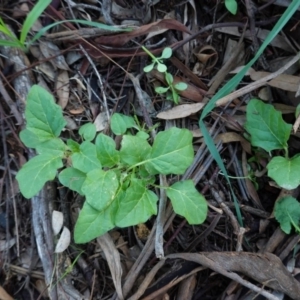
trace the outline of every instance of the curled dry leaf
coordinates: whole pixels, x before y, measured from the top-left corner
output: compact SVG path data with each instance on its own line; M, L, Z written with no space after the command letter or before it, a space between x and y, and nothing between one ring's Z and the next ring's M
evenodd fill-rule
M210 46L211 45L207 45L202 47L198 47L193 50L193 54L198 58L199 63L195 65L193 72L199 76L207 76L216 64L218 60L218 54L214 47Z
M52 227L54 235L57 235L60 231L63 225L63 216L62 212L61 212L54 210L52 214Z
M58 76L56 82L56 90L58 98L58 103L61 107L63 109L67 106L69 98L69 76L67 71L62 71Z
M189 33L191 32L181 23L175 20L169 19L165 19L145 25L144 25L130 32L126 32L121 34L106 36L102 36L98 38L95 39L95 43L108 46L113 46L117 47L122 46L132 39L139 36L149 34L147 33L160 31L163 29L167 29L176 30Z
M107 114L105 111L102 111L102 112L98 114L94 122L94 124L96 127L96 131L98 132L103 130L107 127L108 123L108 119Z
M196 113L201 110L204 106L206 104L202 103L195 103L191 104L185 104L176 106L168 110L161 112L157 114L157 118L167 120L182 118L189 116L192 114Z
M54 252L56 253L60 253L66 250L70 244L71 239L71 235L69 230L65 225L59 239Z

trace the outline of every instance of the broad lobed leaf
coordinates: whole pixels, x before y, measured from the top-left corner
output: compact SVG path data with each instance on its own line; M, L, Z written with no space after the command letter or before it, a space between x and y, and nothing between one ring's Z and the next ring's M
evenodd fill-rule
M130 128L136 128L137 126L135 122L133 117L130 117L122 114L116 113L112 115L111 122L111 128L114 134L118 135L122 135L123 134Z
M194 153L192 143L192 134L189 130L185 129L181 129L174 127L172 128L158 133L154 141L150 155L150 156L145 165L148 170L151 174L183 174L192 162L194 157Z
M147 159L151 151L151 147L147 141L136 136L124 135L121 143L120 156L121 161L129 166L132 166L141 162Z
M172 203L173 208L176 213L186 218L189 224L200 224L204 222L206 218L208 209L206 200L196 189L194 185L192 180L184 180L186 181L181 181L174 184L167 189L167 195L170 199Z
M280 223L281 228L286 234L290 234L292 228L292 224L298 231L299 226L300 216L300 203L294 197L290 196L283 198L276 202L274 211L276 220Z
M119 151L116 150L116 145L114 140L108 136L103 134L104 133L100 133L97 137L95 142L97 155L98 159L101 163L103 167L112 167L116 165L119 161L120 158Z
M246 117L247 121L245 127L251 136L250 141L253 146L260 147L264 149L269 152L276 149L283 149L287 148L287 142L289 138L292 125L288 124L282 120L282 116L280 112L275 110L275 108L271 105L263 103L261 100L253 99L247 104L247 110Z
M146 222L152 215L157 214L157 206L156 204L158 200L157 195L153 192L147 189L143 180L137 179L132 179L129 188L126 189L126 191L120 201L117 213L115 219L116 226L123 227L132 226L141 223Z
M19 184L20 190L24 197L28 199L36 195L42 188L46 182L54 179L56 175L57 169L61 168L63 165L61 156L54 156L51 154L46 153L36 156L26 163L17 174L16 178Z
M63 117L61 107L55 104L53 96L44 89L38 85L34 85L30 90L28 94L25 112L26 122L27 120L26 129L21 136L25 141L32 140L33 137L41 142L44 142L51 139L59 136L66 123ZM31 133L31 137L29 139L29 135L28 131L32 132Z
M119 185L119 180L115 172L111 170L109 171L104 171L100 169L96 169L89 172L82 186L82 191L86 197L86 201L94 208L100 211L106 207L114 198L117 192Z
M268 172L268 176L272 178L279 186L288 190L294 189L298 187L300 183L300 174L299 170L300 166L300 155L297 155L292 158L287 158L279 156L273 157L267 166Z
M86 178L86 173L84 173L74 168L70 167L65 169L61 172L60 173L58 178L62 185L63 185L74 191L78 192L80 195L84 195L82 191L82 186Z
M86 141L81 144L79 148L80 152L76 152L71 155L71 158L73 167L85 173L87 173L92 170L97 168L101 169L101 164L97 157L96 146L90 142Z

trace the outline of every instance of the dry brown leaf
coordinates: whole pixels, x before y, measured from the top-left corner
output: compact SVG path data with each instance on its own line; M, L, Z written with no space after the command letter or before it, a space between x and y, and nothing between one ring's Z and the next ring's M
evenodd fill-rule
M156 22L145 25L142 26L137 29L133 30L133 31L115 35L106 36L102 36L98 38L95 39L95 43L108 46L116 46L114 47L122 46L132 39L139 36L149 34L147 33L160 31L163 29L168 29L186 32L189 33L191 32L181 23L175 20L169 19L165 19Z
M86 109L82 106L78 107L79 108L69 110L70 113L75 115L83 113L85 110Z
M122 275L122 270L120 258L120 255L113 242L112 239L108 233L105 234L97 238L97 242L101 247L105 255L111 274L117 294L120 300L124 299L122 292L122 287L121 283Z
M44 62L40 64L36 67L36 68L47 76L51 81L55 81L56 76L56 72L53 66L48 62Z
M226 132L221 134L219 134L216 138L216 142L221 141L222 143L239 142L240 142L244 150L249 154L251 154L251 144L244 138L239 134L235 132Z
M298 76L291 75L285 74L281 74L275 78L270 81L267 82L268 85L284 90L293 92L297 92L298 88L300 84L300 77ZM250 78L254 81L256 81L271 74L272 73L259 71L260 72L252 71L250 73Z
M64 226L63 230L58 241L54 252L56 253L60 253L66 250L70 244L71 239L71 235L69 230L68 228Z
M218 273L235 280L239 280L239 282L243 284L243 282L238 274L242 274L256 281L263 285L282 292L293 299L300 299L300 284L287 270L279 258L275 255L268 252L261 254L246 252L201 252L199 253L192 253L172 254L165 257L170 259L179 258L196 262L205 267L207 267Z
M58 76L56 80L56 90L58 98L58 103L61 107L63 109L67 106L69 98L69 75L67 71L62 71Z
M176 106L168 110L161 112L157 114L157 118L167 120L182 118L189 116L192 114L196 113L201 110L204 106L206 104L202 103L195 103L191 104L185 104Z
M65 60L64 56L60 54L61 52L59 48L53 43L48 41L41 41L40 39L39 43L39 47L42 53L45 58L52 58L50 61L54 68L56 68L68 71L70 69L69 68Z
M292 47L287 43L285 38L280 35L278 33L270 43L270 45L272 45L281 49L294 53L294 51ZM221 32L240 37L242 34L238 27L219 27L221 28L216 28L215 31ZM255 28L255 32L257 36L258 39L264 41L271 31L262 29L259 28ZM252 34L250 30L246 30L245 33L244 38L252 40Z

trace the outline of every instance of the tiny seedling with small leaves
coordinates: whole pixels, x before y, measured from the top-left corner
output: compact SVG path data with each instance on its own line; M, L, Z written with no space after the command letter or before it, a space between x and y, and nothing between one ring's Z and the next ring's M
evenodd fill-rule
M183 82L179 82L175 84L174 85L174 80L172 75L168 72L167 71L167 67L163 62L164 59L169 59L172 55L172 49L168 47L164 49L160 57L155 57L146 47L142 46L142 48L152 59L152 63L144 67L144 72L148 73L148 72L152 71L155 66L159 72L164 74L165 80L167 84L167 87L156 87L155 90L158 94L162 94L166 93L166 99L169 100L174 101L175 104L178 104L179 100L179 96L178 91L183 91L187 89L187 84Z
M271 155L272 150L283 151L282 156L278 155L272 157L267 166L268 176L274 180L278 186L287 190L292 190L296 188L300 185L300 154L297 154L292 157L289 157L288 142L291 133L292 125L285 122L282 117L282 114L278 111L270 104L266 104L260 100L256 99L252 99L247 106L245 128L250 135L249 139L252 145L252 146L262 148ZM290 232L292 224L296 230L300 232L299 228L300 214L300 205L297 199L290 196L282 199L276 203L274 212L276 218L280 223L282 230L289 234Z
M30 198L36 195L43 187L46 182L52 180L57 176L61 184L86 197L74 229L74 238L76 243L85 243L105 233L115 227L126 227L145 222L153 215L157 214L157 205L158 197L153 191L156 186L157 175L162 174L183 174L193 161L194 153L192 141L192 134L189 130L173 127L165 131L159 132L152 143L148 133L131 117L116 113L111 117L111 130L116 135L122 136L121 148L117 151L114 139L102 133L97 134L94 124L88 123L82 126L79 131L82 142L80 143L71 139L65 140L61 138L61 132L66 124L62 112L61 107L56 104L51 94L39 86L35 85L31 89L28 95L25 109L26 127L20 134L21 141L28 147L36 150L37 155L24 164L16 176L21 192L25 198ZM176 213L186 218L190 224L202 224L206 218L207 212L207 204L205 199L196 189L192 180L183 180L168 186L158 186L165 189Z

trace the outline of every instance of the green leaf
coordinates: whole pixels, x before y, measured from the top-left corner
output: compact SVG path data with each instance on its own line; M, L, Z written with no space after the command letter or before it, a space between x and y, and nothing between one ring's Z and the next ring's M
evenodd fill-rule
M30 30L34 24L41 15L43 12L51 2L51 0L39 0L41 1L37 1L36 5L34 6L28 14L22 26L20 37L20 42L24 45L26 38Z
M259 100L254 99L249 102L247 106L246 119L246 123L245 127L252 137L250 141L253 146L260 147L269 152L276 149L287 149L287 142L289 138L292 125L288 124L283 121L281 113L275 109L272 105L266 104Z
M2 32L8 36L13 39L16 39L14 35L11 31L10 29L5 23L1 17L0 18L0 31Z
M97 156L103 167L112 167L116 165L119 161L120 157L119 153L116 149L116 145L114 140L108 136L102 133L97 136L95 144L96 146Z
M21 169L18 173L16 177L19 184L20 190L24 197L28 199L32 197L38 193L43 187L46 182L54 179L57 171L57 169L61 168L63 165L61 157L54 156L50 154L43 154L36 156L27 162Z
M16 38L16 40L12 40L12 41L0 39L0 45L3 46L12 47L19 48L23 48L23 47L19 42Z
M96 146L90 142L86 141L80 145L80 152L73 153L71 156L72 163L73 167L85 173L89 173L88 172L93 170L94 169L101 169L102 167L100 162L97 157L96 148Z
M37 146L38 145L43 142L43 140L41 141L38 136L31 131L27 129L25 129L20 132L20 138L22 142L23 142L26 147L31 148L36 148Z
M273 157L267 166L268 172L268 176L272 178L279 186L288 190L294 189L298 187L300 183L300 171L299 173L300 165L300 156L297 155L292 158L287 158L279 156Z
M116 113L112 115L111 122L111 128L114 134L118 135L122 135L130 128L137 128L134 118L122 114Z
M104 171L100 169L96 169L89 172L85 181L82 187L82 192L86 195L86 200L91 206L99 211L105 208L114 198L116 194L117 190L119 186L119 181L114 171Z
M153 70L155 63L152 63L152 64L145 66L144 69L143 69L145 73L151 72Z
M172 55L172 49L170 47L166 47L166 49L165 47L160 57L158 58L161 59L167 59L171 57Z
M124 196L120 201L119 208L115 217L115 222L117 226L122 227L132 226L141 223L146 222L153 214L157 214L157 206L156 204L158 200L156 194L146 188L143 180L137 179L132 179L129 187L126 191Z
M157 65L157 70L162 73L166 72L167 68L165 64L159 63Z
M127 164L130 166L132 166L139 163L140 162L144 161L149 155L151 151L151 147L147 141L138 137L134 136L124 135L121 144L120 154L120 158L122 162Z
M78 152L80 152L80 144L73 140L72 139L68 139L67 141L67 145L69 148L73 153Z
M286 234L290 234L292 226L293 225L299 232L299 229L298 225L300 220L300 203L294 198L292 196L288 196L283 198L276 202L274 211L276 220L280 223L281 228Z
M234 15L237 13L237 4L236 0L225 0L225 5L228 11Z
M92 207L88 202L85 202L82 209L79 214L79 216L74 229L74 237L75 243L86 243L99 236L103 235L111 229L115 227L112 217L112 210L110 206L100 212Z
M172 97L175 104L178 104L179 100L179 96L175 89L172 89Z
M84 195L82 191L82 186L86 178L86 173L84 173L74 168L70 167L65 169L61 172L60 173L58 177L61 184L65 186L74 191L75 191L81 195Z
M83 139L87 141L91 141L95 138L96 134L96 126L92 123L87 123L80 127L79 132Z
M158 133L154 141L150 157L147 161L145 167L153 174L153 168L157 171L154 174L183 174L193 161L194 155L192 140L193 137L191 132L186 129L181 129L175 127Z
M188 87L188 85L184 82L178 82L178 83L174 85L174 88L179 91L183 91L187 89Z
M25 111L25 115L27 123L26 125L26 129L32 132L38 138L40 142L43 142L59 136L66 123L63 117L61 107L56 104L55 103L52 95L48 93L45 89L35 84L30 90L28 94L26 107Z
M170 73L166 73L165 76L165 78L169 86L171 86L173 82L173 77Z
M144 140L150 139L148 138L150 137L149 134L143 131L139 131L138 133L137 131L136 137L140 138Z
M156 93L161 94L166 93L170 88L171 87L166 87L158 86L160 87L156 87L155 90Z
M61 139L57 138L53 138L53 139L47 141L39 144L39 145L36 146L36 151L40 154L50 154L53 156L59 157L63 158L65 155L66 150L67 152L67 147L63 141Z
M204 222L206 218L208 209L206 200L195 188L192 180L184 180L186 181L181 181L174 184L168 188L166 192L172 203L174 211L178 214L186 218L189 224L200 224Z

